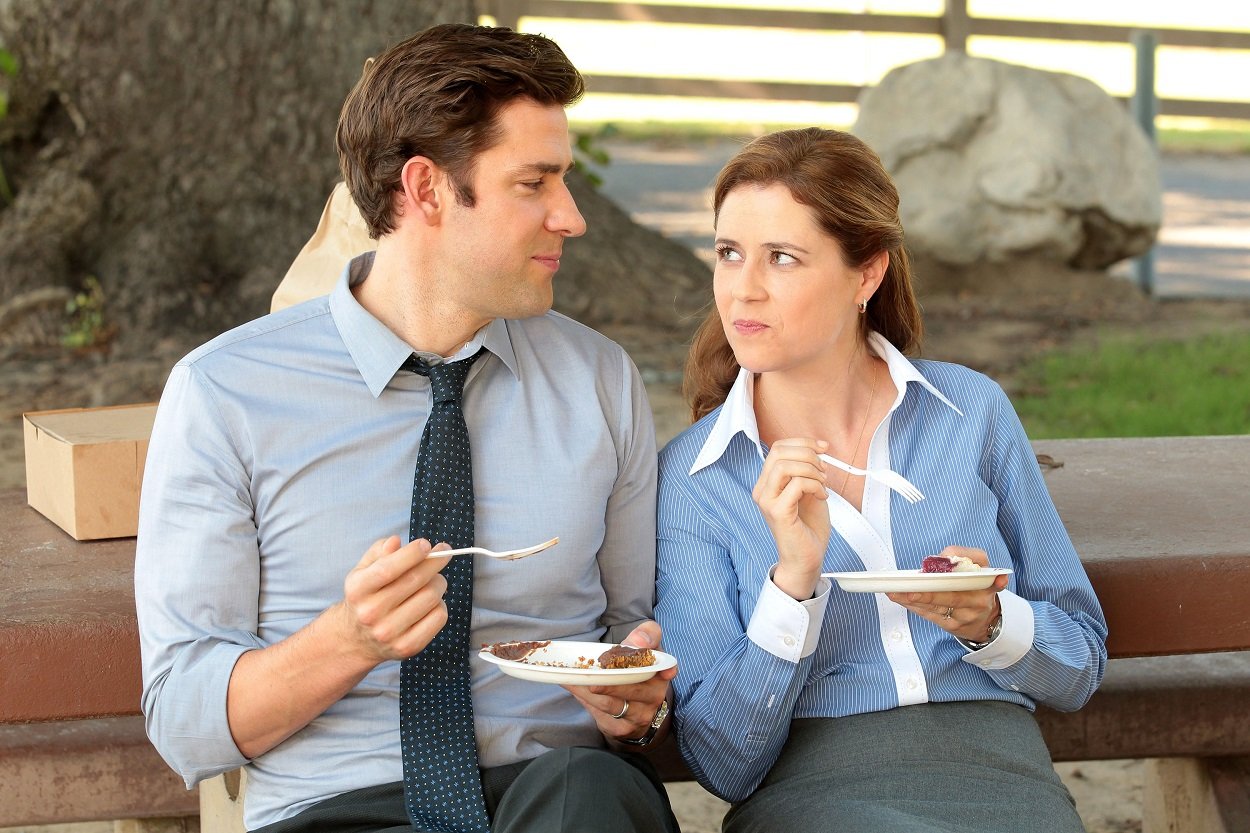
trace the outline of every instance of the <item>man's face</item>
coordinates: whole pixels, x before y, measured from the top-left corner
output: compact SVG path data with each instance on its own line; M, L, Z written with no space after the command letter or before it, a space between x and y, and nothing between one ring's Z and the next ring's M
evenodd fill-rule
M565 238L583 235L586 227L564 180L572 165L566 114L562 107L540 105L528 99L519 99L502 107L498 117L501 134L499 143L477 156L471 183L476 202L471 208L458 204L447 187L446 240L454 255L447 287L468 315L481 319L529 317L546 313L553 301L553 278L557 271Z

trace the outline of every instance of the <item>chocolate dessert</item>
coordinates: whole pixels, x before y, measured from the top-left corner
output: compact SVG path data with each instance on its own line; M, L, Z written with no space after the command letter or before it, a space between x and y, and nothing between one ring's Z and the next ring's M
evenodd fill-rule
M516 661L521 661L535 651L550 644L550 640L544 641L519 641L501 642L483 646L483 649L502 659Z
M633 668L649 666L655 663L655 657L651 649L629 647L624 645L615 645L598 657L598 665L604 669Z

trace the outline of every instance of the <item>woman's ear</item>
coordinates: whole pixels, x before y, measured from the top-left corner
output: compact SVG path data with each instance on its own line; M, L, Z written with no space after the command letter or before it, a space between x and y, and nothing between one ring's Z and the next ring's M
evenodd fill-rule
M890 256L888 251L882 250L867 261L859 270L861 275L858 297L866 300L871 298L879 288L884 278L885 273L888 269Z
M422 156L414 156L409 159L402 168L400 182L401 187L396 194L399 210L396 215L408 215L421 218L422 222L429 224L437 222L442 206L442 197L437 186L440 177L446 176L432 160Z

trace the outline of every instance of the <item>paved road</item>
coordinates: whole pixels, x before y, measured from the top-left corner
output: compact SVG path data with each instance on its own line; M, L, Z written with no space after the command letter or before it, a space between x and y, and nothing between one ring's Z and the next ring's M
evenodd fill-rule
M1160 297L1250 297L1250 157L1178 156L1164 155L1162 165L1164 220L1155 254Z
M1164 155L1162 162L1164 222L1155 251L1156 294L1160 297L1250 297L1250 156L1186 156ZM683 144L615 141L605 143L613 162L601 172L604 192L631 213L635 220L691 247L698 254L711 262L712 233L710 203L711 185L718 170L740 145L730 140L695 140ZM1112 273L1130 279L1128 262L1114 266Z

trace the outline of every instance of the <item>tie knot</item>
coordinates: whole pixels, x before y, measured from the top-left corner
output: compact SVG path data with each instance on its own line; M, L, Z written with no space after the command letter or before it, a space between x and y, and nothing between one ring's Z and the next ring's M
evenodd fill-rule
M433 365L429 364L414 355L405 362L404 367L414 372L429 378L431 382L433 401L437 403L457 401L461 398L469 370L481 353L480 351L465 359Z

